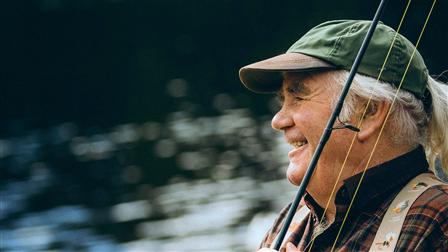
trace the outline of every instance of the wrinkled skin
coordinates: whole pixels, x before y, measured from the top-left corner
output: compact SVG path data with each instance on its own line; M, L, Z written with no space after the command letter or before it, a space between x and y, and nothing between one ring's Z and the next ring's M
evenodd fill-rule
M304 176L313 154L317 147L322 134L333 109L333 102L339 95L341 89L339 85L334 83L333 72L328 71L309 74L285 74L283 84L279 96L282 103L281 108L272 119L272 128L283 132L286 141L294 147L288 155L290 161L287 171L287 178L293 185L299 185ZM361 130L357 135L354 131L346 129L334 130L324 149L308 186L307 190L320 206L325 208L328 202L327 216L331 222L335 214L333 187L336 183L335 191L339 190L343 180L365 169L371 151L374 145L390 105L385 102L371 103L363 119ZM411 149L392 145L386 127L368 167L385 162ZM366 102L358 101L354 113L348 122L356 126L362 116ZM340 172L354 137L353 147L341 173Z

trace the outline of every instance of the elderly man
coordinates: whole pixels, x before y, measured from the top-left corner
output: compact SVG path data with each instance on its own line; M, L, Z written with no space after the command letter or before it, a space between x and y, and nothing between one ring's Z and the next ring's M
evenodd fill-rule
M429 77L424 61L411 42L386 25L379 24L358 71L335 128L322 153L298 211L282 246L281 251L375 251L383 250L410 251L448 251L448 186L442 184L433 174L435 160L439 159L443 167L448 168L448 86ZM285 140L293 147L288 156L290 161L286 176L292 184L299 185L314 152L359 48L369 26L369 21L342 20L326 22L313 28L301 38L284 54L243 67L240 71L240 77L245 86L253 91L262 93L277 92L281 102L281 107L272 120L272 128L283 132ZM289 206L286 205L260 245L261 251L274 251L270 248L276 238ZM359 133L343 127L348 124L358 127Z

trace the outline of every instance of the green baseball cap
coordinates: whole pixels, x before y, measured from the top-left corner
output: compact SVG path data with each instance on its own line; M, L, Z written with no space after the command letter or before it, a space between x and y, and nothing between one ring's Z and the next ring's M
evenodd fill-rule
M350 70L364 38L371 24L371 21L350 20L336 20L323 23L313 28L309 31L289 48L286 53L261 61L242 67L239 72L240 79L247 88L258 93L269 93L277 91L282 83L282 72L294 72L333 69L341 69ZM412 56L415 49L414 45L402 35L397 34L395 30L383 24L379 23L358 69L358 73L377 78L379 75L387 54L392 44L392 49L380 78L381 80L392 84L398 87L405 72L407 66L410 60L410 65L402 84L401 88L411 92L421 99L425 97L426 88L428 77L428 71L422 57L418 51Z

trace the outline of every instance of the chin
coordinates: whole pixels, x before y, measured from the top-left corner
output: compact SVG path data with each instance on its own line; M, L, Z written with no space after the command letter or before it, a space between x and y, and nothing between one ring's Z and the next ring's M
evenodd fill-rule
M291 184L298 186L302 181L306 171L306 168L295 165L291 163L290 162L287 172L287 178Z

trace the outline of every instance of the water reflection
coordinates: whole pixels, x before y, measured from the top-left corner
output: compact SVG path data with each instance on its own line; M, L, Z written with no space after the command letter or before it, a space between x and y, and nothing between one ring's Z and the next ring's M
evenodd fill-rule
M2 201L0 214L1 232L3 237L2 250L9 251L63 250L120 251L244 251L252 249L260 238L260 230L264 230L273 219L273 213L289 200L294 190L283 180L283 160L277 134L261 128L269 125L269 120L262 118L255 119L248 109L234 109L233 98L223 94L215 97L214 106L221 111L221 115L195 118L183 110L168 114L166 122L150 122L125 124L101 131L80 129L73 123L66 123L44 130L29 132L20 137L0 139L0 163L6 175L0 188ZM174 97L183 97L188 90L188 85L180 80L172 80L167 92ZM78 132L94 132L89 134Z

